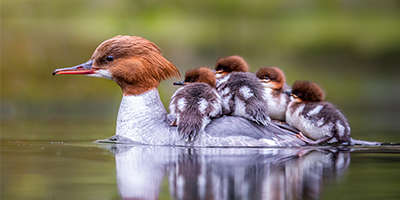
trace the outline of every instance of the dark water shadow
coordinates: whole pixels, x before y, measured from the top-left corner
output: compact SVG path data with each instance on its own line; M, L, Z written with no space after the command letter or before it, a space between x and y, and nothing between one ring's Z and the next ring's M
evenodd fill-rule
M118 190L122 199L158 199L164 177L168 177L170 196L175 199L318 199L321 195L324 183L328 180L334 180L344 174L350 163L350 154L351 148L347 147L281 148L187 148L152 146L134 146L118 144L106 146L115 155Z

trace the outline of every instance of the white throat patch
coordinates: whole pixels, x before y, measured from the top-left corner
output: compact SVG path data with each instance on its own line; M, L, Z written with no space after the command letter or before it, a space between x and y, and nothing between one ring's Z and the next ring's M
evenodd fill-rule
M100 69L95 71L94 70L94 74L88 74L87 76L102 78L106 79L113 80L113 78L111 72L107 69Z

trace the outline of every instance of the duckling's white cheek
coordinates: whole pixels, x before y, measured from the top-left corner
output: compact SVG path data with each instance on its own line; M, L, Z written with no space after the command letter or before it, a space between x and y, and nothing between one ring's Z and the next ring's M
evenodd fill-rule
M276 86L271 82L261 82L264 88L273 88Z
M112 75L110 71L106 69L100 69L98 70L97 70L93 73L95 74L88 74L87 76L102 78L107 79L113 80L113 79Z
M222 74L215 74L215 76L217 79L222 77Z

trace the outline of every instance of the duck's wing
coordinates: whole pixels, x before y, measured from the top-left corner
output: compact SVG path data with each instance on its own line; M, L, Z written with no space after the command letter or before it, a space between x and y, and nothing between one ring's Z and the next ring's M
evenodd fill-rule
M215 119L213 119L209 125L205 128L205 132L211 136L216 137L244 136L258 140L268 140L275 141L279 143L283 146L305 146L306 144L302 141L295 137L296 133L290 130L284 129L276 125L275 122L272 122L266 126L255 123L241 117L229 116L225 116Z

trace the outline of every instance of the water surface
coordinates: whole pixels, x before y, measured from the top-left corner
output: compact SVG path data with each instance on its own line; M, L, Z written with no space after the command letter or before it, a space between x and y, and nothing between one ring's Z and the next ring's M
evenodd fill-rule
M340 199L400 199L400 146L372 147L326 147L288 148L195 148L102 144L92 143L97 137L104 134L103 138L113 134L113 125L106 121L95 125L64 124L65 121L51 124L45 123L4 123L2 127L1 154L1 199L158 199Z

